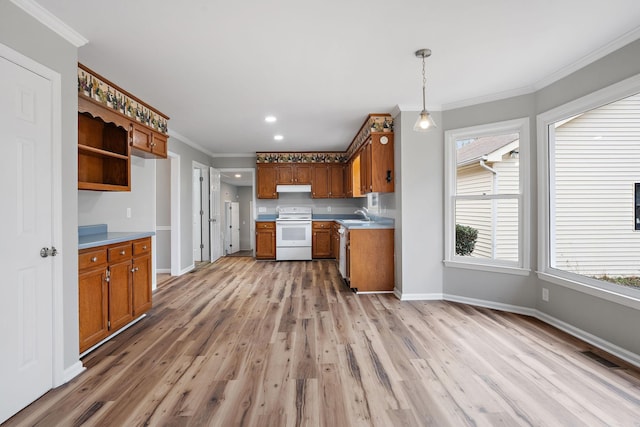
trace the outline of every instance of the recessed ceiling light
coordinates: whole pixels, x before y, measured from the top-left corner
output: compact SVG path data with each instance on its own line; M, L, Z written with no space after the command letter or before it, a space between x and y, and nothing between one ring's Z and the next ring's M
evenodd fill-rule
M234 176L237 178L241 178L242 175L240 174L235 174Z
M265 121L269 123L273 123L276 122L277 118L274 116L270 115L265 117Z
M283 140L283 135L278 135L280 134L274 136L274 140L279 141Z

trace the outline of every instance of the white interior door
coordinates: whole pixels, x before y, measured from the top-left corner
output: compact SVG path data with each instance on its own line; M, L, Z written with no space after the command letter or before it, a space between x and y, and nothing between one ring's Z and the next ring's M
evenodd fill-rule
M211 246L210 257L210 262L213 262L222 256L222 248L221 223L220 200L220 171L211 167L209 172L210 182L210 192L209 196L210 206L210 216L209 220L210 226L210 242Z
M202 261L202 253L201 249L202 239L202 226L201 215L200 213L202 209L201 200L201 171L197 168L193 168L192 193L192 197L193 201L192 208L193 246L193 262Z
M52 129L51 82L5 59L0 57L0 144L3 153L0 157L0 197L4 205L0 211L0 269L2 276L0 283L0 340L2 347L0 354L0 422L5 420L50 389L53 384L53 270L55 257L40 257L40 248L50 246L53 240L51 183Z
M239 202L231 202L230 205L230 244L229 253L234 253L240 251L240 240L239 236L240 232L239 206Z

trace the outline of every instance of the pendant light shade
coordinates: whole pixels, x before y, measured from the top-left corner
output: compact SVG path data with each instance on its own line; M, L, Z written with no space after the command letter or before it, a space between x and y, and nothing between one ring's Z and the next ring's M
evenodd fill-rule
M422 102L423 100L422 110L419 115L413 129L418 132L425 132L437 127L431 115L426 108L426 80L425 63L425 59L431 55L431 49L421 49L415 52L416 57L422 58L422 84Z

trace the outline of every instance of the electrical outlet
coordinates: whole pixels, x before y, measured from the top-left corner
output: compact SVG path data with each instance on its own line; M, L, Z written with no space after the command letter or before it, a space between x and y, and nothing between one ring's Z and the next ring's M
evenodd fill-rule
M327 212L329 212L330 213L332 209L331 206L328 206L327 208Z
M267 208L265 207L259 207L258 210L259 213L265 213L267 212Z
M131 208L129 206L126 210L126 218L131 218L132 214L131 212Z
M550 301L549 300L549 292L548 288L542 288L542 300L546 302Z

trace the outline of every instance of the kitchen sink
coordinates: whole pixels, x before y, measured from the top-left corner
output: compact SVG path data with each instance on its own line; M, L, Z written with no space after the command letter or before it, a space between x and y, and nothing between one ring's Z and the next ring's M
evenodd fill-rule
M340 221L344 223L344 224L363 225L369 225L373 222L371 221L364 220L350 219L346 219Z

